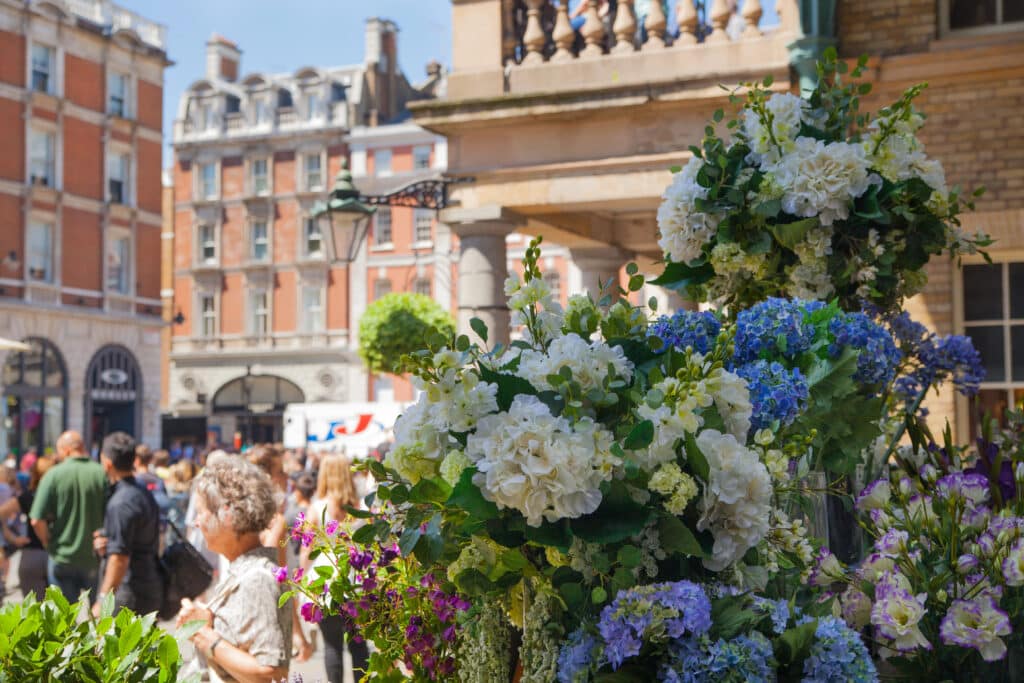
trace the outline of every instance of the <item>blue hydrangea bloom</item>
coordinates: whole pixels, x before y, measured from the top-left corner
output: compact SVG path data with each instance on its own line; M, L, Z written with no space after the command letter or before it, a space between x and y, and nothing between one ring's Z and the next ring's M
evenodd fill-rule
M589 680L589 674L594 664L595 649L599 644L597 638L581 629L577 629L570 635L560 651L557 662L557 679L559 683L583 683Z
M776 681L775 666L771 643L761 634L755 631L748 635L742 635L728 641L721 639L713 641L706 637L690 637L672 644L668 661L660 673L660 680L670 683L768 683Z
M885 384L891 382L902 357L890 333L882 326L863 313L848 313L830 320L829 328L834 340L829 347L829 352L832 357L838 357L846 346L858 350L857 370L853 378L859 382L870 385Z
M747 381L752 407L751 425L754 430L767 427L777 420L783 425L790 425L805 407L809 397L809 388L805 378L797 367L790 371L780 363L758 360L737 368L736 373Z
M913 371L897 379L894 386L895 392L909 403L913 402L922 391L948 380L952 382L955 390L968 397L978 393L980 382L984 380L985 370L980 357L970 338L962 335L937 335L913 320L904 312L887 319L888 326L899 343L900 349L904 355L914 361Z
M662 316L648 328L648 336L661 338L664 343L663 351L673 347L681 350L690 347L703 354L708 353L712 348L721 329L721 323L715 315L709 311L700 312L683 310L678 310L671 316Z
M824 617L819 619L815 634L815 641L803 667L803 683L862 683L875 682L879 680L876 669L869 653L858 633L851 629L841 620L834 617Z
M781 634L786 630L790 615L790 607L788 602L782 599L774 600L757 596L751 596L753 601L753 607L756 612L770 615L772 623L773 632L777 635Z
M711 627L711 603L702 587L689 581L680 581L642 586L619 592L613 602L603 608L598 625L598 629L605 644L605 659L617 670L626 659L638 655L645 639L653 633L665 634L672 639L678 639L688 634L705 634Z
M734 359L737 365L761 358L772 359L780 357L792 359L811 348L815 336L815 327L807 319L807 313L821 308L821 302L812 302L795 299L770 298L737 314Z

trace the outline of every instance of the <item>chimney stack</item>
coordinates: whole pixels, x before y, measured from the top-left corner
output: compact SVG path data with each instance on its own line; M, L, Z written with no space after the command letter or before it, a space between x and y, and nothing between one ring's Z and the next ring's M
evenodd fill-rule
M376 110L376 119L381 123L391 120L398 112L396 77L398 72L397 55L397 25L391 20L376 17L367 19L365 33L365 55L364 59L370 94L373 100L371 108Z
M211 80L225 80L231 82L235 82L239 76L241 51L235 43L218 34L214 33L206 44L206 77Z

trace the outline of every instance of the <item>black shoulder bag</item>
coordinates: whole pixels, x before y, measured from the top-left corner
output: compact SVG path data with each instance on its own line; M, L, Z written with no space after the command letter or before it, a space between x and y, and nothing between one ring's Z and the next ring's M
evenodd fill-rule
M161 608L158 614L159 618L165 620L173 618L180 611L182 598L194 599L208 589L213 580L214 569L207 560L185 536L177 526L168 519L168 523L180 540L167 547L159 562L164 581L164 592Z

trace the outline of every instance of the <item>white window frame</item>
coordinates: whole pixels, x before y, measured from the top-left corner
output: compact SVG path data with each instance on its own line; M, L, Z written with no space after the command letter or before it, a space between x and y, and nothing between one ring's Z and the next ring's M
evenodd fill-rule
M414 282L413 289L414 293L422 294L428 296L432 296L433 284L431 279L426 277L418 277Z
M26 152L28 159L26 180L31 185L38 185L55 189L60 189L59 168L59 134L55 127L48 123L34 122L29 129L29 137ZM47 152L48 157L44 162L47 166L46 183L36 183L34 177L40 177L34 174L36 161L33 142L36 136L45 136L52 141Z
M1017 2L1020 0L994 0L996 8L996 23L980 26L956 29L951 27L950 20L951 0L939 0L939 32L941 36L975 36L1014 32L1024 30L1024 21L1004 22L1003 17L1005 4L1011 2Z
M374 297L374 301L378 300L393 291L393 285L390 279L381 275L374 282L374 288L373 293Z
M955 315L955 330L957 334L968 335L967 327L975 327L1001 326L1003 336L1003 364L1006 375L1002 381L982 381L979 386L980 390L991 390L1004 391L1009 409L1015 409L1014 390L1024 390L1024 380L1013 380L1012 327L1024 325L1024 318L1011 318L1009 266L1015 264L1024 265L1024 252L1016 249L1002 254L991 254L993 258L991 264L975 256L964 257L963 265L986 265L999 266L1001 270L1002 310L1002 317L998 319L988 319L966 320L965 308L970 304L964 299L964 274L962 268L954 268L953 295ZM957 394L955 407L957 428L960 440L964 441L969 437L973 398L969 399Z
M319 116L318 108L319 110L320 96L315 92L304 92L303 105L305 109L305 117L307 121L315 120Z
M433 209L413 208L413 236L414 244L419 245L428 245L432 242L434 213ZM426 227L426 236L421 235L421 229Z
M104 290L108 293L120 296L132 296L134 289L134 245L131 231L122 228L113 227L108 228L106 244ZM127 242L127 262L123 268L123 281L120 287L111 287L111 272L109 260L110 250L115 243L122 241Z
M217 294L210 292L201 291L197 293L196 310L198 314L199 323L197 336L205 339L209 339L217 337L219 332L219 320L218 316L219 304ZM211 309L207 310L205 307L205 303L208 298L212 304Z
M252 98L253 102L253 125L258 126L269 125L273 123L274 117L273 113L274 107L263 94L259 96Z
M271 183L271 166L269 156L251 158L249 169L249 178L251 191L254 196L268 196L272 194ZM264 187L261 189L257 187L257 180L256 167L261 161L264 167Z
M431 168L431 161L432 145L418 145L413 147L412 151L413 167L414 170L421 170ZM420 162L424 160L425 157L425 162L422 166Z
M134 206L134 184L132 180L132 154L130 148L112 144L107 150L105 167L106 177L105 189L107 202L116 203L126 206ZM113 172L115 160L121 160L123 176L120 180L122 184L120 201L115 201L111 184L115 180Z
M54 284L56 280L56 225L51 221L30 219L26 224L25 247L25 278L32 284ZM44 229L47 233L47 251L43 260L47 262L42 265L44 272L43 277L35 277L32 272L35 268L33 244L33 234L37 232L38 227Z
M541 275L544 282L548 287L552 293L553 298L557 302L561 302L562 280L560 273L555 270L548 270Z
M374 243L377 248L384 249L392 248L393 244L393 215L391 207L384 206L380 206L374 214L373 219ZM380 239L380 222L383 216L386 216L387 235L388 239L386 241Z
M219 245L217 224L211 223L204 223L197 224L195 235L196 253L195 255L196 263L200 265L216 265L219 261ZM206 251L207 247L212 247L212 256L207 256ZM205 229L210 231L208 240L204 235Z
M201 162L196 164L197 168L196 177L195 196L201 201L216 200L219 196L219 187L220 183L219 174L219 163L215 161ZM205 181L204 172L208 168L212 168L213 177L212 188L212 193L207 192L208 188Z
M326 257L326 247L321 222L315 218L309 215L303 215L301 226L302 253L306 258L313 259L321 259ZM318 246L316 250L309 249L312 241L316 242Z
M62 93L60 74L61 51L55 46L50 45L42 41L30 40L27 46L28 53L27 65L27 86L30 91L43 93L53 96L58 96ZM48 57L49 61L47 74L47 88L39 91L35 86L35 66L34 54L37 48L48 50Z
M324 304L326 299L324 287L320 285L305 284L300 287L300 295L301 331L306 334L316 334L323 333L326 328L326 308ZM307 294L317 294L317 303L311 306L307 300Z
M255 263L265 263L270 261L272 257L271 246L271 223L265 218L250 218L249 227L249 260ZM262 244L264 250L264 254L261 258L256 255L257 247ZM261 238L257 233L257 225L263 225L263 234Z
M374 150L374 177L389 177L393 175L393 154L391 148L383 148ZM387 159L387 167L382 170L382 159Z
M302 154L301 174L302 173L302 187L307 191L321 191L325 188L324 181L324 172L325 164L321 152ZM318 182L311 182L310 176L311 172L309 168L310 160L316 159L318 167L316 171L318 178Z
M250 336L262 339L271 336L271 298L270 291L265 288L249 289L249 328Z
M114 69L108 67L107 76L107 84L106 113L125 119L132 119L134 112L132 92L133 92L132 81L130 74ZM124 88L121 101L121 112L115 110L114 104L112 83L119 81L123 82Z

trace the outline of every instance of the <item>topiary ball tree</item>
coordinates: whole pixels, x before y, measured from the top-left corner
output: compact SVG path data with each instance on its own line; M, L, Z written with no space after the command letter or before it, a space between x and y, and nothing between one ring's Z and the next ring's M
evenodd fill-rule
M402 356L426 347L426 341L432 333L437 332L447 337L455 333L455 324L451 315L429 296L413 293L389 293L368 306L360 321L359 330L359 353L371 372L396 374L401 371L400 360Z

